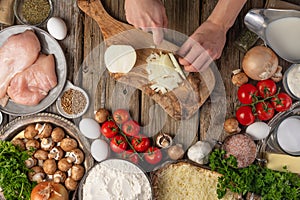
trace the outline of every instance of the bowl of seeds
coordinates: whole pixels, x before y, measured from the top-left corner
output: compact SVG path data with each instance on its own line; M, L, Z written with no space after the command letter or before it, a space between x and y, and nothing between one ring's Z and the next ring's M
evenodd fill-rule
M66 85L64 89L58 98L56 102L57 111L63 116L67 118L77 118L82 116L87 110L89 106L89 98L87 93L81 88L72 84L70 81L67 81Z
M29 25L34 26L39 26L46 22L52 15L53 13L53 4L51 0L15 0L14 7L14 14L15 16L21 24Z

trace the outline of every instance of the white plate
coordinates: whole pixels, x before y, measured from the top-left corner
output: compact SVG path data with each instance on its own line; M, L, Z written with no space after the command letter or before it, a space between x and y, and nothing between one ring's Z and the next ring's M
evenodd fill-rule
M9 100L8 104L4 107L0 106L0 110L7 114L20 116L34 114L46 109L48 107L55 101L61 92L64 86L66 80L67 74L67 68L65 56L58 42L51 36L45 31L39 28L31 26L23 25L15 25L17 26L12 26L2 30L0 33L0 47L11 35L23 32L28 29L33 29L39 39L42 48L42 52L46 54L54 54L55 61L56 67L56 71L58 83L56 87L52 89L49 93L38 105L34 106L29 106L17 104L10 100Z

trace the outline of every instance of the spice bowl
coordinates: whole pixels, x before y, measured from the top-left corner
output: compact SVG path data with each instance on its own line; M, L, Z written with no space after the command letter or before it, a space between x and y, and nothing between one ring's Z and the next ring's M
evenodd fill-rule
M14 14L15 16L21 24L35 26L39 26L46 22L52 15L53 13L53 5L52 0L15 0L14 7Z
M284 74L283 79L283 86L286 92L294 99L299 101L300 99L300 90L299 86L300 74L300 64L292 64L286 71Z
M82 116L87 110L89 106L89 98L87 93L81 88L72 84L69 80L68 82L67 80L66 85L56 102L56 106L58 113L67 118L77 118Z

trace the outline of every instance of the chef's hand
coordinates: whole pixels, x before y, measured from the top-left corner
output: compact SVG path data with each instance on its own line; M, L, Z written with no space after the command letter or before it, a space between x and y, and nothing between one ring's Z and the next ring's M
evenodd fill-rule
M177 53L181 58L179 60L180 64L184 65L184 70L191 72L195 72L204 71L210 64L212 62L220 57L226 41L226 32L225 28L212 22L208 20L202 24L198 28L187 40L180 48Z
M151 31L153 34L153 39L155 44L158 45L162 42L163 38L163 29L161 28L166 28L167 26L168 20L166 15L165 8L161 1L162 0L126 0L125 3L125 13L127 21L135 27L137 28L141 28L143 30L147 32Z

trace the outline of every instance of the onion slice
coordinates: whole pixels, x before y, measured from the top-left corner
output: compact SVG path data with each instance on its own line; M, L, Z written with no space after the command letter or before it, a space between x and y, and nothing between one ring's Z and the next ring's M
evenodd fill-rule
M114 73L127 73L132 69L136 62L137 55L135 50L132 46L126 45L112 45L106 49L104 56L104 61L109 72Z

